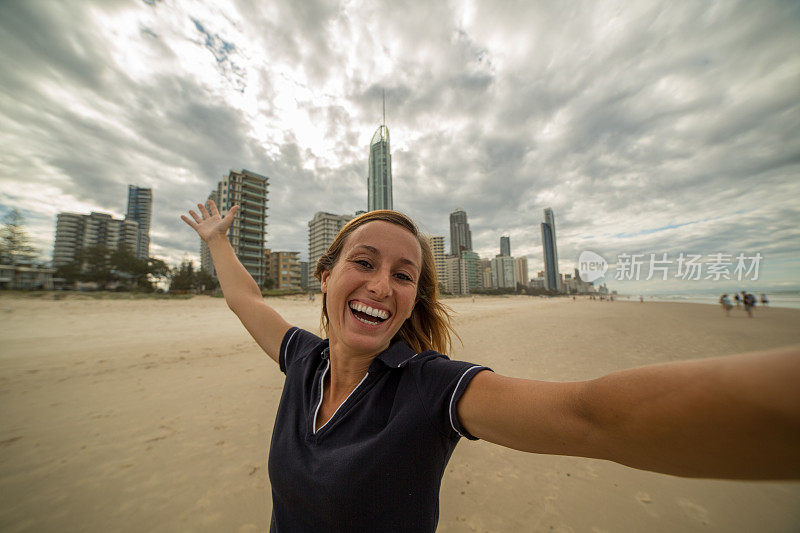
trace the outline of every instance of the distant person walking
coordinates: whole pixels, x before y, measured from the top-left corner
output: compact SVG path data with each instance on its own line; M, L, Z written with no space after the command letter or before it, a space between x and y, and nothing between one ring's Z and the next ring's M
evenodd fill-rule
M733 306L730 301L728 296L727 293L721 296L719 301L726 315L726 316L730 316L730 310L731 310Z
M742 302L747 313L748 317L752 318L753 314L752 310L755 305L755 298L752 294L742 291Z
M760 301L762 305L763 306L767 306L768 302L768 300L766 294L762 293L760 297Z
M741 301L740 297L738 293L736 293L734 298L736 303L737 310L740 309L740 305ZM744 291L742 291L742 294L744 294Z

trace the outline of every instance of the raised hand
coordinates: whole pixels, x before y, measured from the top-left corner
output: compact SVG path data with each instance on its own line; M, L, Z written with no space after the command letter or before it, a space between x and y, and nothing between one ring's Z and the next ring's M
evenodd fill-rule
M203 240L208 243L219 237L226 238L227 232L233 221L235 214L238 210L238 205L234 205L229 211L226 216L222 218L213 200L208 200L208 211L203 204L196 204L202 216L198 215L195 211L191 210L189 212L193 220L185 215L181 215L181 219L194 229Z

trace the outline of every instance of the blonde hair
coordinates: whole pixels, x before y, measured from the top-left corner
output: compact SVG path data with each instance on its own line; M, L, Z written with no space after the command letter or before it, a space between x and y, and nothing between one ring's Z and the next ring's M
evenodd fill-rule
M428 350L435 350L440 353L447 354L451 348L453 335L460 340L451 323L450 309L439 301L438 284L434 258L427 238L420 233L415 223L406 215L397 211L387 210L378 210L365 213L348 222L340 231L328 249L317 261L314 276L320 281L323 272L331 270L339 259L347 239L357 228L374 221L384 221L401 227L409 231L417 240L421 248L422 264L417 289L416 302L410 318L406 320L396 334L395 339L401 338L414 350L418 353ZM329 331L329 322L326 305L326 294L322 295L321 327L327 336Z

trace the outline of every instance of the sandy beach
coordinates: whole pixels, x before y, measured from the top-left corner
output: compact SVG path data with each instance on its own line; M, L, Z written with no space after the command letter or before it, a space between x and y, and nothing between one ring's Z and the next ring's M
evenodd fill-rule
M59 300L2 296L0 300L0 529L4 532L267 531L272 507L265 462L284 375L251 339L221 298L200 297L184 300L70 298ZM442 484L439 532L481 531L798 531L800 527L800 482L742 482L686 479L638 471L606 461L527 454L480 441L461 440L449 465ZM555 300L520 297L448 300L456 312L455 326L465 342L450 357L485 364L501 374L543 380L580 380L643 364L736 353L800 343L800 309L758 309L753 320L734 310L728 318L715 305ZM316 332L319 322L319 305L299 297L269 300L292 323Z

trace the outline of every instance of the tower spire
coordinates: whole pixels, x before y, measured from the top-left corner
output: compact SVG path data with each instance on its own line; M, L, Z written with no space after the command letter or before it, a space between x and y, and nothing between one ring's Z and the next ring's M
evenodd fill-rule
M385 116L385 89L383 89L383 120L382 124L384 127L386 123Z

